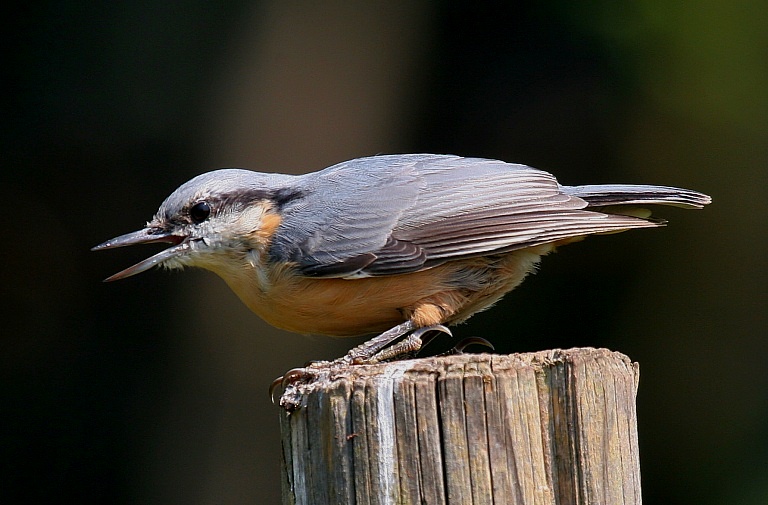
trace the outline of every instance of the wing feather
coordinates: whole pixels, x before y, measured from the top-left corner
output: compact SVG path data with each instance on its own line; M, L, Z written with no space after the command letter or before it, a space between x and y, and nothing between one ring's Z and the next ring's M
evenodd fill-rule
M623 215L588 210L587 206L603 203L620 204L625 201L652 200L632 186L595 186L561 187L551 174L525 166L491 160L432 155L388 155L353 160L298 178L302 197L287 203L283 209L283 221L272 241L271 255L285 261L294 261L305 276L352 277L395 274L421 270L446 261L486 254L494 254L589 234L613 232L632 228L658 226L660 222ZM653 203L694 204L700 202L690 192L676 198L672 187L653 193ZM645 186L645 194L655 187Z

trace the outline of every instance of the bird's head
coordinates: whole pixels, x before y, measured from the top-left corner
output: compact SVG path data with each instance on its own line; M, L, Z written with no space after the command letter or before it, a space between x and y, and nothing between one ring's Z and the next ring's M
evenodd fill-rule
M219 273L229 267L237 268L250 253L262 253L280 222L278 195L284 194L285 175L267 174L237 169L222 169L197 176L176 189L162 204L153 218L140 230L117 237L96 246L91 250L102 250L132 245L165 242L172 246L144 260L109 277L105 281L119 280L145 271L155 266L174 268L193 266L205 268Z

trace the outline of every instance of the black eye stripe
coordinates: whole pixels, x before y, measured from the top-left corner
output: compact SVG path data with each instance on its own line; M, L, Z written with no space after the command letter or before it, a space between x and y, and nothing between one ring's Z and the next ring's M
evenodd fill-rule
M189 210L189 215L193 222L200 223L206 220L209 216L211 212L211 208L209 204L205 201L201 201L192 206Z
M206 200L198 201L192 205L181 210L178 216L173 216L166 218L173 222L199 224L207 220L215 209L218 214L227 209L234 210L241 209L260 201L271 204L279 209L285 205L295 200L304 197L304 193L296 190L283 189L274 191L269 191L262 189L253 189L229 193L208 195Z

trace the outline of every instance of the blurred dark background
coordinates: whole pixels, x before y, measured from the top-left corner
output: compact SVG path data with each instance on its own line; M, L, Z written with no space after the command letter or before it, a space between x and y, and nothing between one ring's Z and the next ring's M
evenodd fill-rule
M265 394L271 379L308 360L337 357L357 341L300 336L274 330L246 310L217 277L202 271L153 272L106 286L100 280L153 252L152 247L91 254L90 246L142 226L173 188L202 171L231 166L299 174L351 158L380 153L429 152L498 158L552 171L565 184L616 182L680 185L712 194L715 204L701 212L661 209L671 226L590 239L544 259L541 271L494 308L455 330L458 335L490 337L502 353L561 347L606 346L640 361L639 428L645 504L768 504L768 348L766 239L768 142L768 3L760 1L508 2L504 6L467 2L221 2L185 0L178 2L35 2L7 16L2 185L3 200L2 299L0 502L77 503L227 504L279 502L278 413Z

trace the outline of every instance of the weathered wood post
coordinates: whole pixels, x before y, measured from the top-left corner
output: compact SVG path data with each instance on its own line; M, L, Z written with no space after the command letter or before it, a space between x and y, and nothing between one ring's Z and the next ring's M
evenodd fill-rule
M283 461L283 503L304 505L341 504L641 504L641 496L635 401L639 368L624 355L603 349L582 348L509 355L469 354L351 367L326 381L308 394L304 408L281 414Z

